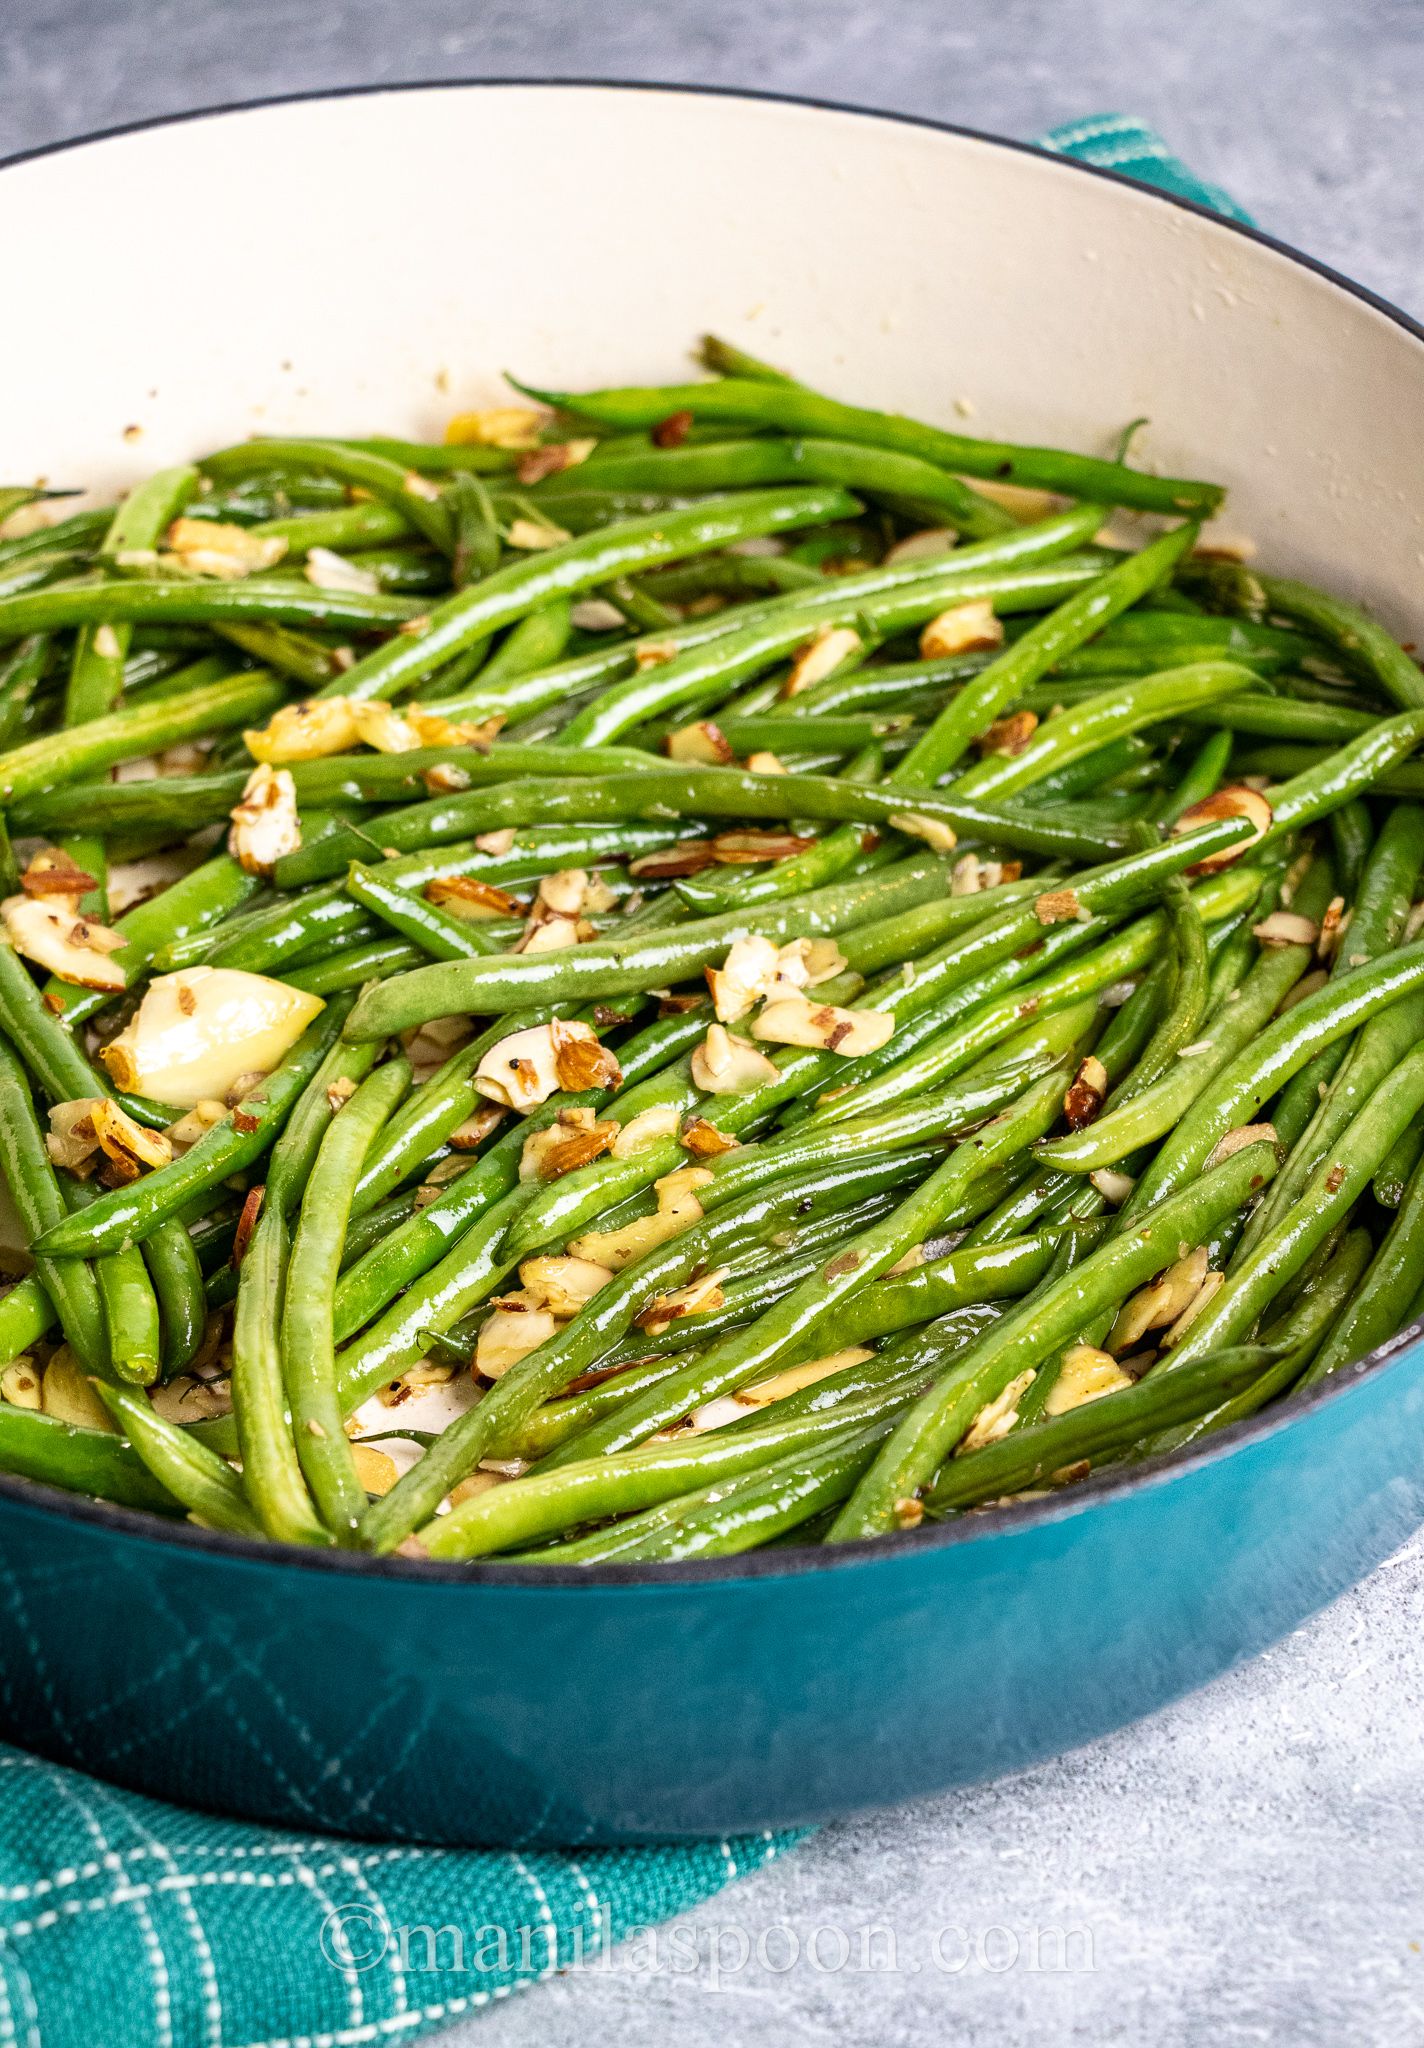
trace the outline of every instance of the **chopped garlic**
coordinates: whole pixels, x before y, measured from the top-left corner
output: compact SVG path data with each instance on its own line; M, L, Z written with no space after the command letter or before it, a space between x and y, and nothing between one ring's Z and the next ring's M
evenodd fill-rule
M321 999L263 975L201 965L155 978L125 1028L99 1055L118 1087L190 1108L209 1098L223 1099L241 1074L274 1069L324 1006Z
M348 750L357 744L357 729L351 702L343 697L310 700L278 708L264 729L246 731L243 737L249 753L258 761L276 765L288 762L314 759Z
M124 970L108 957L126 943L121 934L77 914L70 896L37 897L22 895L6 899L0 906L5 935L15 950L68 984L116 993L126 986Z

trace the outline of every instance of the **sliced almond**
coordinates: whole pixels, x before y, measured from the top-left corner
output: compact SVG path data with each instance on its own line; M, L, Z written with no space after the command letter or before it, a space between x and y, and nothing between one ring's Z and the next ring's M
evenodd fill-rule
M719 1129L707 1119L695 1117L686 1124L680 1133L680 1142L683 1148L696 1158L711 1158L740 1147L740 1141Z
M185 573L232 581L276 566L287 552L287 541L279 536L264 536L231 523L181 517L172 522L165 537L167 550Z
M1027 709L1021 709L993 721L979 737L975 744L980 755L1015 757L1025 751L1032 741L1039 722L1036 713Z
M749 772L763 774L786 775L789 771L777 755L769 750L754 750L747 758L745 765Z
M446 445L477 445L512 450L527 450L537 445L537 437L545 416L541 411L525 406L507 405L457 413L447 424L445 438Z
M375 1445L357 1443L352 1446L352 1456L358 1481L368 1496L381 1497L395 1485L398 1475L398 1469L393 1459Z
M351 703L343 697L308 700L279 708L262 730L247 730L242 737L253 759L272 765L320 758L347 751L357 744L357 728Z
M624 1159L677 1136L680 1122L680 1112L673 1104L649 1107L622 1124L611 1148L612 1157Z
M888 822L894 828L927 844L934 852L947 853L953 850L957 843L957 836L953 828L945 821L912 811L891 814Z
M711 842L714 858L719 864L732 865L777 862L793 857L807 850L816 843L813 838L786 831L744 829L716 834Z
M953 606L935 616L922 629L919 641L920 656L926 660L941 659L967 652L997 648L1004 642L1004 628L987 599L977 599Z
M723 1306L725 1298L720 1284L730 1269L722 1266L678 1289L656 1295L634 1318L636 1326L652 1334L660 1334L675 1320L691 1315L707 1313Z
M1225 1271L1213 1270L1206 1274L1200 1287L1162 1337L1162 1348L1167 1349L1179 1342L1193 1322L1201 1315L1226 1281Z
M1055 1416L1067 1412L1090 1401L1131 1386L1134 1382L1109 1353L1092 1346L1080 1344L1072 1347L1064 1354L1060 1372L1044 1402L1044 1415Z
M561 1112L556 1122L530 1134L521 1151L519 1174L521 1181L537 1179L549 1181L589 1164L610 1150L619 1127L611 1122L599 1122L588 1106L574 1106Z
M298 850L302 842L295 785L290 772L259 762L246 782L241 800L230 813L232 824L227 847L246 873L270 878L278 860Z
M389 754L416 751L422 744L421 736L413 724L392 706L378 699L365 700L351 700L351 714L358 740L377 751Z
M1101 1112L1108 1088L1108 1074L1101 1061L1089 1054L1082 1062L1065 1096L1064 1111L1070 1129L1079 1130L1091 1124Z
M72 985L109 992L120 992L126 984L123 970L108 957L124 945L123 935L77 914L70 896L36 897L21 895L6 899L0 906L5 935L14 950L37 963L57 978Z
M827 678L845 662L860 652L863 644L859 635L852 628L828 626L822 628L794 659L782 687L782 695L789 698Z
M1246 819L1253 828L1250 838L1208 856L1194 864L1187 872L1193 874L1214 872L1233 863L1263 838L1273 822L1272 806L1263 794L1242 784L1225 787L1182 813L1172 826L1173 836L1179 836L1221 819L1237 817Z
M1252 927L1253 934L1264 947L1279 948L1296 945L1314 948L1320 936L1320 928L1315 920L1291 911L1276 910Z
M1179 1259L1154 1281L1131 1296L1118 1313L1106 1340L1106 1349L1116 1357L1131 1350L1148 1331L1172 1324L1199 1292L1208 1270L1208 1252L1203 1245Z
M721 1024L713 1024L691 1057L691 1079L700 1090L715 1095L737 1095L746 1093L778 1078L779 1070L771 1059L743 1040L731 1036Z
M712 720L703 720L682 728L668 735L664 743L664 752L671 760L722 766L735 760L735 752L717 725Z
M596 1293L614 1278L611 1269L596 1262L564 1254L532 1257L521 1262L519 1272L522 1290L532 1296L538 1305L561 1317L571 1317L579 1312Z
M547 550L561 545L573 538L569 532L550 521L516 517L509 526L506 538L512 548L529 552Z
M304 564L304 574L307 580L318 588L358 594L375 595L381 590L380 579L373 571L363 568L343 555L321 546L308 549Z
M493 885L471 876L453 876L433 879L425 885L422 893L428 901L463 921L480 921L518 916L521 908L516 898Z
M910 560L929 560L948 554L958 543L959 535L955 529L943 527L923 529L902 538L883 557L883 566L892 566Z
M954 1455L959 1457L980 1449L1001 1439L1011 1431L1017 1421L1018 1404L1036 1376L1031 1367L1017 1375L994 1400L984 1405L976 1414L967 1433L956 1448Z
M555 1068L560 1087L571 1093L597 1089L615 1089L621 1084L622 1074L617 1059L610 1049L602 1045L590 1027L579 1022L554 1019L550 1026L555 1059Z
M45 847L35 852L20 877L20 886L25 895L42 899L77 899L81 898L96 888L96 878L80 867L67 850Z
M821 1048L848 1057L864 1055L887 1043L894 1031L894 1017L889 1011L855 1010L816 1003L800 995L770 1000L752 1022L752 1036L761 1042Z
M1034 913L1039 923L1047 925L1076 920L1082 920L1087 916L1077 892L1071 888L1067 887L1044 892L1034 900Z
M754 933L733 942L720 969L708 968L705 972L717 1019L724 1023L737 1021L768 995L778 977L780 952L775 942Z
M1207 1159L1202 1170L1207 1171L1225 1161L1241 1150L1255 1143L1263 1142L1278 1145L1278 1135L1272 1123L1264 1122L1239 1127L1228 1132L1220 1139Z
M553 1312L514 1297L501 1297L499 1303L482 1324L477 1338L474 1369L482 1378L497 1379L556 1334L559 1324Z

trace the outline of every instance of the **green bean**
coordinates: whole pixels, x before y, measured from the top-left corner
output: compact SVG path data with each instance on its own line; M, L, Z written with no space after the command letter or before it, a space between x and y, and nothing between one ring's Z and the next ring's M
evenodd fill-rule
M766 491L629 521L541 551L534 559L502 567L434 609L422 629L406 633L357 663L341 680L340 694L359 698L390 697L453 658L472 643L550 603L592 589L628 569L675 559L739 540L833 519L856 510L856 501L833 487ZM6 606L0 603L0 630L5 626Z
M40 1339L57 1321L54 1305L37 1279L29 1275L14 1282L0 1296L0 1367L12 1361Z
M1270 611L1302 622L1338 653L1349 668L1377 686L1387 698L1407 710L1424 704L1424 677L1416 663L1383 628L1356 606L1322 592L1303 582L1250 573Z
M168 1378L184 1370L198 1353L206 1330L207 1310L202 1269L191 1237L184 1223L174 1218L145 1241L141 1251L159 1308L162 1335L160 1357L163 1378Z
M878 1420L888 1405L884 1394L866 1396L846 1408L772 1421L752 1431L715 1431L618 1455L595 1458L524 1478L465 1502L425 1529L418 1539L429 1555L446 1559L470 1558L507 1550L577 1524L640 1510L726 1477L760 1469L778 1459L842 1440L847 1429ZM889 1401L897 1406L902 1397L895 1391Z
M1347 1099L1358 1099L1418 1036L1418 1013L1410 1001L1424 986L1424 943L1398 950L1301 1000L1276 1020L1216 1075L1160 1150L1134 1194L1134 1210L1156 1200L1197 1169L1227 1131L1249 1118L1314 1054L1384 1012L1392 1028L1375 1034L1371 1049L1379 1048L1378 1057L1343 1069L1336 1090L1353 1067L1358 1077Z
M0 794L6 803L78 778L87 771L145 755L178 742L262 720L283 700L282 688L269 677L255 671L233 676L175 701L165 700L93 719L84 726L35 739L0 756Z
M280 1203L271 1198L269 1180L269 1198L253 1232L240 1266L232 1333L232 1396L244 1490L266 1533L275 1540L311 1544L329 1544L331 1536L316 1514L296 1453L283 1380L280 1341L288 1255L287 1227Z
M341 1103L365 1080L374 1064L380 1048L370 1045L357 1046L338 1038L330 1047L304 1087L272 1149L265 1178L265 1203L288 1218L300 1203L322 1141ZM351 998L344 998L329 1006L328 1021L334 1026L351 1008Z
M400 629L414 624L423 614L417 600L319 588L302 579L248 577L236 580L201 578L171 579L145 575L108 580L67 582L0 598L0 640L103 623L114 625L210 625L253 622L365 632Z
M349 1541L366 1503L357 1475L337 1385L332 1312L332 1301L353 1188L371 1141L410 1084L410 1063L399 1057L372 1072L327 1127L312 1167L289 1259L281 1325L281 1361L299 1462L322 1520L340 1542Z
M1133 1231L1114 1236L1047 1289L1038 1292L975 1342L903 1419L835 1523L827 1540L842 1541L878 1535L895 1525L902 1502L913 1500L963 1435L980 1407L997 1398L1021 1371L1037 1369L1047 1355L1073 1341L1085 1323L1113 1307L1175 1257L1178 1243L1199 1244L1270 1179L1276 1167L1272 1147L1259 1143L1246 1146L1148 1213Z
M200 1525L250 1536L260 1536L263 1531L243 1492L240 1480L223 1459L178 1427L158 1416L143 1393L98 1381L97 1392L124 1431L132 1447L160 1487L175 1498Z
M663 932L590 943L555 953L502 956L442 963L377 986L362 998L346 1027L349 1036L382 1038L426 1019L456 1013L481 1014L525 1008L536 1002L574 1000L633 992L683 978L719 960L744 924L734 913ZM946 884L944 865L932 860L910 861L861 881L832 885L786 904L770 903L760 908L758 922L766 936L778 939L839 932L867 919L873 910L890 911L932 898Z
M1367 1355L1411 1321L1424 1251L1424 1174L1415 1157L1415 1166L1388 1230L1361 1284L1331 1326L1300 1384L1309 1387Z
M423 949L393 940L373 940L362 947L343 945L330 957L312 965L285 970L282 977L289 986L323 997L345 992L354 993L369 980L408 970L420 965L428 956Z
M969 745L1010 703L1067 653L1076 648L1171 573L1172 569L1194 543L1197 529L1190 523L1167 533L1065 601L1035 625L958 693L912 750L898 770L898 779L920 786L931 786L955 766Z
M0 1469L42 1484L156 1513L172 1514L178 1506L171 1492L155 1478L123 1437L104 1430L76 1427L47 1414L0 1402Z
M936 569L919 565L919 575L881 590L856 589L852 578L831 587L841 602L831 603L827 594L796 594L758 609L759 616L703 644L686 647L681 630L673 643L680 651L612 687L574 715L563 733L569 743L604 744L646 721L698 703L709 687L723 695L737 684L754 677L831 625L851 626L862 638L884 637L924 622L947 606L984 597L1001 604L1027 592L1035 600L1076 590L1083 582L1075 558L1062 552L1067 544L1060 529L1045 568L1025 570L1016 563L979 569L972 558L1004 548L991 541Z
M251 531L263 538L281 538L287 542L287 560L319 547L337 551L377 546L406 538L412 530L402 513L394 505L376 502L361 502L326 510L275 518L258 523Z
M1224 495L1217 485L1145 475L1114 463L1061 451L972 439L897 415L844 405L799 386L741 377L693 385L566 394L520 385L532 397L605 427L621 430L647 427L684 410L697 422L730 422L788 432L836 437L921 457L950 472L1003 480L1066 493L1106 504L1130 505L1148 511L1205 514L1216 509Z
M351 899L374 913L395 932L417 945L426 957L438 961L478 958L499 950L480 925L458 919L425 898L385 885L378 869L351 862L344 887Z
M1175 876L1164 887L1165 904L1173 947L1173 984L1170 1000L1148 1046L1144 1050L1123 1093L1138 1097L1154 1082L1171 1072L1184 1051L1195 1042L1206 1010L1209 993L1209 964L1205 926L1199 909L1185 883Z
M104 642L95 640L102 628L84 625L78 633L65 700L65 725L78 725L111 712L122 691L130 627L122 622L110 625ZM157 547L171 520L180 512L195 487L198 472L188 466L160 471L141 482L118 507L101 544L102 552L113 559L128 550L147 550Z
M1207 1023L1196 1043L1178 1049L1174 1065L1144 1090L1083 1129L1042 1145L1040 1155L1048 1164L1081 1174L1116 1163L1155 1139L1179 1131L1199 1111L1203 1097L1243 1063L1251 1063L1267 1034L1289 1032L1288 1018L1296 1018L1315 1001L1314 1017L1338 998L1329 990L1330 1004L1309 997L1271 1025L1280 1003L1310 966L1314 948L1301 944L1276 947L1264 952L1232 1001L1223 1004ZM1323 913L1332 885L1328 863L1316 861L1295 897L1300 913L1313 918ZM1205 1159L1216 1138L1199 1155Z
M61 1225L68 1211L35 1114L25 1076L12 1046L0 1038L0 1170L35 1256L35 1276L56 1309L66 1339L86 1371L101 1371L108 1367L108 1348L97 1284L88 1264L52 1259L35 1244L48 1228Z
M1229 1268L1225 1283L1190 1327L1169 1360L1171 1370L1202 1355L1214 1345L1229 1344L1248 1331L1282 1286L1298 1273L1335 1224L1346 1217L1391 1146L1424 1105L1424 1047L1415 1046L1379 1084L1348 1128L1348 1144L1332 1149L1309 1178L1298 1201Z
M878 566L853 575L820 580L820 589L798 588L772 599L681 622L674 637L664 632L599 648L485 694L478 678L470 691L448 701L452 713L482 713L493 710L527 714L634 672L643 661L668 661L670 647L679 654L752 629L769 630L791 615L801 620L806 638L832 614L845 617L847 608L897 596L907 601L928 582L944 584L944 564L919 560ZM1000 612L1033 610L1061 599L1093 579L1111 559L1107 552L1084 546L1096 524L1090 509L1078 508L957 551L955 597L991 597Z
M1241 685L1243 671L1231 661L1204 661L1188 667L1173 667L1090 698L1042 723L1027 746L1015 754L991 754L956 778L954 793L996 802L1041 781L1043 777L1121 735L1135 732L1191 705L1212 705Z
M1398 1210L1419 1160L1424 1154L1424 1124L1413 1126L1403 1134L1386 1158L1374 1178L1373 1191L1376 1201L1383 1207Z
M327 1011L309 1026L279 1065L182 1156L129 1186L107 1191L86 1213L34 1229L36 1253L62 1262L101 1255L144 1240L188 1203L258 1159L268 1149L339 1029L340 1016Z
M1274 818L1267 837L1275 837L1314 821L1373 788L1424 739L1424 708L1376 722L1368 732L1272 790L1269 798Z

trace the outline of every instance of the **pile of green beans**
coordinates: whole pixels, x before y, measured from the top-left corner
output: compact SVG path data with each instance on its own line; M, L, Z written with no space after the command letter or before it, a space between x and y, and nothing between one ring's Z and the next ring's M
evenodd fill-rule
M0 1471L256 1540L531 1567L732 1555L760 1545L878 1540L1174 1451L1330 1380L1424 1312L1424 680L1386 628L1334 594L1224 560L1200 536L1223 491L1065 450L989 441L831 398L709 336L698 383L555 394L458 424L446 445L334 438L253 440L145 478L116 505L47 515L33 490L0 488L0 1168L32 1265L0 1298ZM291 1012L255 1067L221 993ZM207 1079L141 1048L177 1013ZM1157 535L1127 549L1104 531L1114 507L1158 515ZM1054 494L1033 516L1001 482Z

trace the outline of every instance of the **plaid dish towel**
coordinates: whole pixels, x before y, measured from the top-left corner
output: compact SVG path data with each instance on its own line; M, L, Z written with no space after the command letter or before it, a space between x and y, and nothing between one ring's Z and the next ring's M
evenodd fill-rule
M0 1746L0 2048L351 2048L411 2041L562 1968L595 1962L613 1943L694 1906L802 1839L795 1834L571 1853L437 1850L286 1833L179 1810ZM1249 218L1223 193L1195 178L1145 126L1121 116L1101 116L1057 128L1040 141L1044 149L1122 173L1243 221Z

